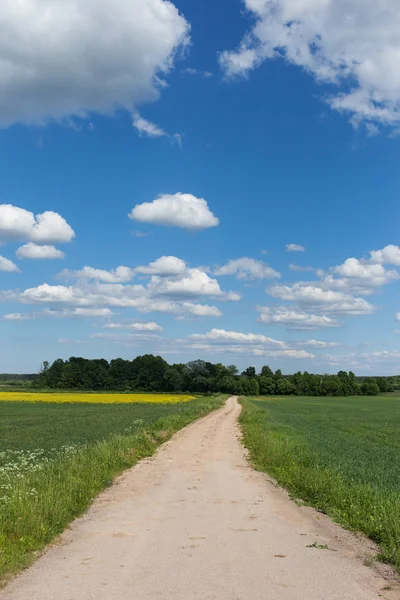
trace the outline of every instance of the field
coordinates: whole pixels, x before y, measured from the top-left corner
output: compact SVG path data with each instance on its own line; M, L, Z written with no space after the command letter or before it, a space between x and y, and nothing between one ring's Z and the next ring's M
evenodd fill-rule
M181 402L187 402L194 399L194 396L178 394L144 394L114 393L73 393L63 392L59 393L47 392L16 392L0 391L0 402L26 402L67 403L80 404L85 403L94 404L115 404L150 403L175 404Z
M78 404L0 401L0 580L30 563L36 553L63 531L70 521L85 510L96 495L105 487L111 484L116 475L134 464L142 457L151 455L159 444L166 440L175 432L197 418L220 406L224 397L213 396L186 402L170 403L90 404L86 402ZM165 396L157 396L161 401Z
M391 563L400 571L400 397L382 396L378 398L333 398L289 397L242 400L244 408L241 418L245 445L249 448L251 459L258 469L267 472L290 491L292 495L321 510L349 529L363 532L380 545L381 551L380 559Z

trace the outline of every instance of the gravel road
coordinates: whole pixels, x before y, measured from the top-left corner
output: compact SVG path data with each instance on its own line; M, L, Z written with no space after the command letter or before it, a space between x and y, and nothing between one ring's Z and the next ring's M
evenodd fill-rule
M223 408L187 427L161 448L155 457L143 461L119 478L116 484L100 495L87 514L74 522L57 543L52 547L31 567L0 592L0 600L298 600L376 600L380 597L394 598L393 593L382 591L388 582L358 560L347 544L342 543L331 527L291 501L263 475L252 470L248 465L240 442L237 421L240 409L236 398L230 398ZM330 551L309 546L315 542L328 545Z

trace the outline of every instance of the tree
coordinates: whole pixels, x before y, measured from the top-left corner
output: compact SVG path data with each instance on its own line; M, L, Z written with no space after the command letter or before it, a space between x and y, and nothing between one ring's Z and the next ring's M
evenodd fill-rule
M380 392L378 385L376 384L372 378L370 378L363 382L361 386L361 392L365 395L371 396L375 396L379 394Z
M241 393L243 392L239 390L238 382L236 378L232 376L224 376L220 381L219 389L222 393L235 394Z
M245 395L254 396L259 395L259 386L257 381L255 378L251 378L246 375L242 375L239 380L239 388L241 389L241 393Z
M260 375L256 375L256 368L250 365L239 377L237 368L233 365L227 367L221 363L214 363L198 360L170 365L161 357L148 354L137 357L132 361L119 358L110 361L99 359L89 360L82 357L72 357L68 360L56 359L51 366L48 361L44 361L36 381L31 382L34 387L58 388L80 390L106 390L162 392L190 391L196 393L222 392L230 394L261 395L295 395L322 396L374 395L400 388L400 376L367 378L363 377L357 378L353 372L339 371L337 375L319 375L300 371L292 375L284 376L279 368L274 374L268 366L263 366Z
M375 382L378 387L380 391L380 392L384 393L389 391L389 384L387 379L383 377L378 377Z
M164 373L163 380L164 380L163 389L165 391L177 391L182 390L183 378L177 369L171 367L166 369Z
M162 357L149 354L138 357L132 361L132 368L134 377L136 381L136 389L148 391L159 391L163 389L164 374L169 365Z
M249 366L246 370L242 372L242 376L245 376L250 378L254 378L256 375L256 371L255 367Z
M296 389L294 385L291 382L284 378L279 378L276 384L276 393L279 395L290 395L295 393Z
M275 382L273 378L273 377L260 376L259 381L260 394L263 395L271 395L275 394L276 388Z
M272 378L274 375L273 371L271 370L269 366L263 366L260 374L263 378L264 377Z

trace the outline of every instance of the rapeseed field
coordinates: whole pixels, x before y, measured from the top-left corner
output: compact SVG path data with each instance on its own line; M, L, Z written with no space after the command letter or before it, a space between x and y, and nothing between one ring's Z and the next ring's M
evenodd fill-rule
M132 404L130 403L172 404L191 401L195 396L175 394L140 394L118 393L50 393L16 392L0 392L0 402L39 402L63 404L73 403L104 404Z

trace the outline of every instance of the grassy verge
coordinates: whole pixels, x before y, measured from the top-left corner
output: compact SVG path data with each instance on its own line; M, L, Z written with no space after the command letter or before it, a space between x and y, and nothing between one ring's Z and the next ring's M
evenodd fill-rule
M242 399L243 411L240 419L245 443L255 467L270 474L295 497L301 499L325 513L348 529L362 532L378 543L381 549L380 559L392 564L400 572L400 397L384 398L292 398Z
M60 534L71 521L85 510L100 491L111 484L116 475L135 464L141 458L152 455L156 448L180 429L222 405L225 396L196 399L185 404L161 405L100 406L96 405L73 406L59 405L0 404L1 441L0 462L0 582L5 582L8 576L29 565L40 550Z

